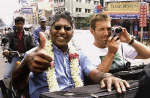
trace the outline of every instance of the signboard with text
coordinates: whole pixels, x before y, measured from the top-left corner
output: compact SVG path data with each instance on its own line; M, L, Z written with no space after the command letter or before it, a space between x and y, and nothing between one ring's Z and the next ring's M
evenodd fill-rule
M105 2L113 2L124 1L138 1L136 0L105 0Z
M147 6L145 2L141 2L140 9L140 22L139 26L142 27L146 27L147 25Z
M21 12L24 14L32 14L33 12L32 8L21 8Z
M110 2L109 4L108 2L107 11L112 11L115 12L113 11L118 12L126 12L130 13L134 12L138 13L140 8L140 2Z

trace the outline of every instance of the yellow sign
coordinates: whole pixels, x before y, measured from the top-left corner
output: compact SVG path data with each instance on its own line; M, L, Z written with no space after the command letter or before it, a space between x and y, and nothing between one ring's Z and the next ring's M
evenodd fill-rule
M140 2L110 2L109 4L108 2L107 11L111 11L115 12L113 11L118 12L132 12L130 13L135 12L137 12L138 14L140 7Z

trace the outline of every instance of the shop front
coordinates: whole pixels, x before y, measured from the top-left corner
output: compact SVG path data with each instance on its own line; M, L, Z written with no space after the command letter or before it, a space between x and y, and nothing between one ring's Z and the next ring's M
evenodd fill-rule
M112 26L117 25L125 27L129 33L133 35L138 39L140 38L140 29L141 29L139 25L140 19L140 13L139 15L140 7L140 2L134 2L136 1L132 2L134 1L130 2L121 1L119 2L108 2L107 4L107 8L105 12L105 13L109 14L112 19ZM148 39L150 35L149 32L150 34L150 25L149 20L150 16L147 16L147 25L148 26L144 27L143 38ZM147 13L149 12L148 10Z

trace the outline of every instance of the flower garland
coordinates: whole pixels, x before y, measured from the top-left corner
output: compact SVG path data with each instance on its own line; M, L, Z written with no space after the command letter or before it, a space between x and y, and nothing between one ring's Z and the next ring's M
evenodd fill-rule
M53 61L50 63L50 66L46 72L48 85L49 87L49 91L52 92L61 90L59 88L59 87L56 76L54 61L54 56L52 44L51 40L49 40L46 45L46 49L45 47L47 54L49 54L51 56ZM69 55L70 63L71 73L73 81L74 81L75 87L81 87L83 86L83 82L80 76L79 61L79 54L78 56L76 49L75 51L74 47L69 47Z

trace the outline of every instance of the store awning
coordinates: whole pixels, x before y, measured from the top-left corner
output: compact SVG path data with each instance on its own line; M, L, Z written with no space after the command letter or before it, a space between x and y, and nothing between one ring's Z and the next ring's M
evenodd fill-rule
M139 15L137 14L110 14L110 17L113 19L139 19Z

